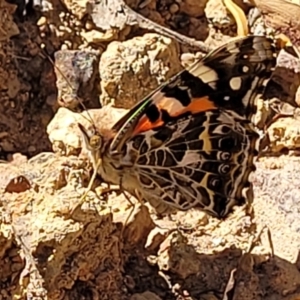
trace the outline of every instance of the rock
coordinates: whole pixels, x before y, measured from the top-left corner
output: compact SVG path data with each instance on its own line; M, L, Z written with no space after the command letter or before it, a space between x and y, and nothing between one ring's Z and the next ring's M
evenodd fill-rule
M18 166L22 164L27 162L28 160L26 156L21 154L22 153L15 153L9 156L8 157L8 161L10 161L12 165Z
M78 121L88 129L91 129L93 124L98 128L105 128L110 129L127 111L123 109L112 108L108 106L101 109L92 109L79 114L80 113L75 113L65 108L60 108L48 126L47 131L49 138L56 153L68 156L74 154L78 155L82 146L82 139L81 134L78 128Z
M4 191L8 193L18 193L23 192L30 189L31 187L31 185L27 178L23 176L16 176L18 177L14 177L6 186Z
M135 294L131 296L130 300L160 300L162 299L155 294L149 291L146 291L146 292L139 294Z
M0 120L1 125L0 134L0 146L1 158L7 158L7 155L16 152L20 152L27 155L34 155L39 152L50 148L50 144L45 133L44 124L49 122L54 113L46 103L46 95L51 94L52 81L48 76L43 77L44 72L50 64L41 54L38 45L35 40L37 35L32 24L29 30L29 23L24 22L24 27L21 34L13 41L8 39L2 41L1 52L0 81L1 91ZM0 4L0 17L4 10L6 14L13 13L6 6L3 0ZM7 25L9 25L8 16L3 16L3 20L7 20ZM31 39L27 34L31 29Z
M113 42L109 44L106 51L102 54L100 62L101 91L102 89L101 100L103 106L111 102L115 107L124 108L130 108L162 83L175 74L181 69L178 51L178 47L177 42L165 37L155 34L146 34L142 37L137 37L124 42Z
M187 240L180 232L175 232L170 234L166 240L162 243L158 252L158 263L159 269L165 272L169 272L176 273L180 278L185 279L190 276L195 275L204 267L200 263L200 259L199 255L191 245L188 245Z
M135 245L144 245L149 234L151 230L155 229L155 225L153 221L150 216L148 208L144 205L136 205L130 209L133 209L129 214L128 220L126 222L126 228L124 229L123 236L127 241L127 247L132 247ZM122 218L124 222L124 215L122 212ZM113 219L116 221L117 223L117 219Z
M88 4L88 12L97 28L99 28L104 31L109 30L113 28L117 28L120 31L124 29L127 25L132 26L137 25L138 21L135 13L131 11L127 5L123 0L109 0L105 1L90 1Z
M148 235L147 241L145 245L146 249L149 251L154 251L158 249L160 245L166 238L169 233L169 231L170 230L157 227L155 227Z
M114 29L110 29L104 32L94 29L84 32L82 32L81 35L86 41L87 43L92 44L96 44L104 42L109 42L117 39L118 37L118 31Z
M86 167L84 161L74 156L65 157L52 154L42 153L24 163L19 169L35 183L39 185L38 194L34 189L29 189L15 193L3 192L0 210L1 215L0 224L0 266L2 271L0 277L2 281L15 283L4 289L0 283L1 291L7 291L7 300L13 294L25 299L28 294L38 295L42 299L78 299L83 292L97 295L98 299L113 299L120 300L124 299L123 277L122 273L125 254L120 250L124 248L122 240L126 241L126 249L131 253L131 249L144 242L154 225L145 206L137 207L130 220L126 223L128 212L124 210L126 198L110 196L110 200L99 206L83 204L84 210L78 210L71 219L69 213L70 208L77 204L82 195L81 190L84 179L84 171ZM119 211L119 217L116 223L116 214L111 214L117 207ZM11 163L2 170L2 174L11 167ZM94 194L93 201L97 199Z
M203 57L203 55L199 52L195 54L189 53L183 53L181 56L181 63L184 68L188 68L190 66L195 62Z
M300 58L298 53L289 49L290 52L283 50L280 52L277 58L277 64L272 76L267 85L264 95L266 98L270 99L274 97L295 107L299 106L296 101L296 94L300 84Z
M68 10L79 19L82 19L87 13L87 9L88 1L86 0L80 0L74 1L68 0L64 0L63 3Z
M12 271L3 273L3 279L10 281L16 279L14 286L9 292L26 298L27 294L43 294L42 299L61 299L67 297L71 299L78 299L83 290L89 293L98 294L101 300L108 294L112 295L113 299L121 299L122 276L120 271L122 267L122 261L120 254L121 241L116 230L116 226L112 221L112 216L107 209L100 214L87 212L86 218L82 219L80 223L73 220L65 220L62 215L63 205L70 204L75 197L79 198L80 194L69 187L61 189L59 193L57 191L52 195L44 190L37 195L34 191L28 191L12 196L5 193L4 197L8 200L4 210L12 213L11 229L14 233L15 242L9 244L7 239L6 253L1 261L9 262L12 267L14 261L20 261L20 266L14 274ZM105 270L101 267L106 261L109 256L110 268ZM9 254L19 248L18 255L12 258ZM2 225L0 236L4 233ZM47 176L48 169L43 170ZM94 284L90 285L92 280ZM113 282L109 281L113 278ZM97 290L93 287L97 286Z
M24 174L18 167L13 165L10 163L0 163L0 189L5 191L3 192L14 193L18 193L27 190L31 188L31 185L29 181ZM19 167L21 166L20 164Z
M82 103L87 108L95 108L100 106L99 101L99 79L98 66L100 58L100 51L92 50L60 50L55 53L55 71L57 79L58 97L58 101L60 105L71 109L75 109L82 108ZM82 100L78 100L79 97Z
M204 9L208 1L206 0L183 0L180 4L180 11L192 17L200 17L204 15Z
M14 23L13 15L17 8L17 6L6 2L3 0L0 3L0 29L1 27L0 34L0 41L2 42L9 39L14 36L19 34L20 32L15 22Z
M299 150L300 146L300 120L295 119L291 117L286 118L282 118L273 123L268 130L270 142L269 146L271 151L274 153L279 153L283 151L290 150Z
M265 23L268 27L273 29L277 34L282 33L289 37L289 38L293 44L299 47L299 27L300 8L299 1L281 0L254 0L253 3L260 11L263 17Z
M97 178L84 203L70 217L70 209L79 203L91 176L91 165L88 161L77 126L78 121L91 130L93 126L109 128L128 111L108 106L79 114L61 107L47 128L54 152L43 152L31 158L10 154L16 151L28 154L45 150L43 137L35 132L41 131L47 139L45 129L51 116L56 113L56 92L53 68L43 56L38 47L43 39L50 55L64 43L70 49L83 49L82 39L93 48L95 43L104 49L111 40L119 39L111 47L113 58L104 67L110 82L117 86L115 94L104 93L109 104L112 95L122 107L122 99L136 103L140 98L137 93L146 93L170 76L175 64L180 68L177 43L163 37L157 26L156 40L142 37L123 42L126 37L144 33L148 26L132 19L133 15L111 6L113 0L93 1L101 5L107 4L103 15L99 14L97 20L109 29L98 31L88 17L79 22L78 17L87 12L92 1L67 3L68 9L75 12L76 16L69 13L56 2L41 2L46 19L40 19L38 28L34 27L30 15L18 25L25 26L18 37L4 43L0 73L2 80L1 123L1 153L8 151L10 163L0 165L0 298L70 299L88 298L121 300L128 299L173 299L178 298L212 300L221 299L230 274L236 267L240 270L230 299L249 299L262 297L266 300L277 299L299 299L300 274L294 262L300 248L299 230L299 160L288 157L283 161L276 157L268 171L258 164L255 183L256 195L254 203L255 219L245 214L243 207L236 209L227 220L217 220L197 210L175 213L169 218L150 215L147 206L130 197L130 203L119 188L98 183L102 178ZM128 5L136 10L141 5L147 16L174 30L180 28L182 33L197 36L203 35L201 23L206 18L187 15L181 11L182 5L197 5L197 1L129 0ZM99 102L93 89L99 82L93 77L98 71L99 53L95 51L97 59L88 57L90 52L73 60L77 50L62 59L59 66L65 67L66 77L70 71L76 92L66 101L68 108L77 108L78 102L71 102L80 95L88 106L88 95ZM275 258L271 259L266 255L268 242L263 239L255 249L255 254L248 254L249 260L239 265L240 258L259 227L266 224L270 227L275 248ZM298 125L275 123L284 133L281 143L287 142L286 134L297 136ZM287 93L298 84L291 76L290 82L281 89ZM61 76L59 86L60 92L69 92L70 86L61 84L64 80ZM185 66L197 57L183 54ZM181 233L176 236L166 237L174 228ZM228 38L216 35L218 46ZM265 121L263 107L260 118ZM277 169L279 162L285 167ZM157 6L166 9L155 11ZM153 219L161 226L156 228ZM45 149L51 148L50 141ZM157 59L160 66L154 66ZM112 69L117 73L108 74ZM33 0L34 5L40 1ZM283 75L291 75L283 71Z
M164 24L166 20L166 15L164 18L161 13L156 10L158 9L151 10L148 8L144 8L146 9L141 10L142 15L146 17L147 19L152 21L159 25L164 26Z
M209 33L208 24L207 20L205 17L201 17L195 18L196 17L191 17L189 23L187 35L196 39L197 40L204 40L208 37Z
M79 119L79 115L73 113L69 110L64 108L60 108L57 113L49 124L47 128L47 132L49 136L50 141L52 144L53 149L55 153L59 153L61 155L66 155L68 156L74 154L78 154L81 147L81 141L80 134L77 127L77 122L82 119Z
M232 22L228 15L225 5L224 5L222 0L209 0L205 8L205 13L207 18L212 22L214 26L221 28L226 27L228 27Z

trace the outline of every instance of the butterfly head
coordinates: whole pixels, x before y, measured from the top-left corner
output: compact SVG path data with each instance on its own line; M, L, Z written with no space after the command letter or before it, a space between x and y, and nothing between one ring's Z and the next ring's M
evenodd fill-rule
M99 177L101 177L104 182L115 184L119 184L120 181L121 171L116 170L114 166L111 165L111 162L116 162L114 157L111 156L108 150L111 142L115 135L113 130L108 129L95 127L95 125L90 129L88 129L78 122L78 126L81 132L83 139L83 147L88 153L90 159L92 163L94 171L96 170Z
M81 132L83 139L83 145L89 153L90 154L93 161L97 160L99 159L101 155L101 151L103 147L103 142L104 140L102 135L94 128L91 131L86 129L82 124L78 123L78 126Z

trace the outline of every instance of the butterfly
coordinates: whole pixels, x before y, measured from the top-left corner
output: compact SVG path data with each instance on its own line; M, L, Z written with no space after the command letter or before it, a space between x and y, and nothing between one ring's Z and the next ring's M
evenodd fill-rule
M218 218L225 218L235 205L252 202L253 198L251 175L255 168L254 161L258 153L258 144L259 136L252 121L256 108L256 98L263 93L266 83L271 76L276 64L277 49L271 40L263 36L249 36L232 40L209 53L159 87L137 104L110 129L103 129L97 133L95 129L89 130L78 123L86 147L97 164L96 169L104 182L117 185L132 195L149 203L160 214L165 214L180 210L184 211L194 208L202 210Z

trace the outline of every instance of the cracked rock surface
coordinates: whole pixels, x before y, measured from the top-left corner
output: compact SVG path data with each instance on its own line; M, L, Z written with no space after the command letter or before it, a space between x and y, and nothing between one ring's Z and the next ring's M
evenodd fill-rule
M251 216L246 213L244 207L239 207L225 220L219 221L197 210L174 213L171 218L157 216L148 204L143 204L119 190L119 186L109 186L97 178L84 203L71 215L70 210L78 204L87 187L92 174L92 164L83 145L78 127L79 122L88 128L111 128L131 107L166 80L213 48L236 34L235 22L221 1L177 0L157 0L131 1L112 0L97 2L89 1L32 1L40 8L39 15L23 3L10 4L0 0L0 95L0 194L0 299L47 299L180 300L184 299L219 300L300 300L300 220L299 207L300 160L297 156L299 149L299 113L297 108L278 104L276 97L283 97L292 106L300 102L294 94L299 85L299 64L284 54L276 76L268 91L277 110L270 110L271 104L260 105L256 122L261 129L267 121L274 120L268 131L268 151L259 158L254 176L255 199ZM175 31L176 39L170 37L170 30ZM263 8L268 9L269 1L265 1ZM276 119L278 112L286 117ZM249 10L247 5L242 7L247 14ZM50 62L52 57L56 68Z
M101 101L103 105L111 103L116 107L129 108L131 107L169 78L177 73L181 70L181 66L179 58L179 48L177 42L165 37L160 36L156 34L146 34L142 37L137 37L124 42L111 42L101 57L100 66L101 88L102 92L101 97Z

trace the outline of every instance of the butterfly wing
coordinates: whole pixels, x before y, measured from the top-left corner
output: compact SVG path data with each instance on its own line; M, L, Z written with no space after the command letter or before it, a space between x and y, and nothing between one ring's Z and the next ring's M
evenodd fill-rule
M125 165L135 157L130 173L130 177L134 173L138 181L138 194L156 208L162 203L166 204L163 209L170 207L180 210L187 210L193 207L197 207L215 216L220 217L226 216L232 207L252 200L252 191L249 176L251 172L255 170L253 161L257 153L255 145L259 135L253 130L250 123L236 118L236 114L229 111L212 110L184 116L180 116L161 126L136 135L126 143L126 154L123 159ZM167 212L157 209L158 214Z
M258 137L250 121L255 110L255 98L264 89L264 81L270 77L276 62L275 51L271 41L261 36L248 36L248 37L232 41L210 53L204 58L174 77L135 106L113 129L118 131L110 146L110 153L123 153L124 166L131 162L130 177L134 173L139 183L137 192L151 204L160 203L182 210L198 207L218 217L226 216L232 206L252 199L249 177L254 168L254 158L257 154L256 145Z
M194 63L188 70L184 70L157 89L131 109L112 129L118 132L110 147L111 152L120 151L127 140L133 135L164 124L171 118L186 113L195 113L215 109L229 109L250 120L256 111L255 100L256 95L263 92L265 78L269 78L276 63L276 50L271 40L263 36L250 36L242 38L235 39L211 52L202 59Z

